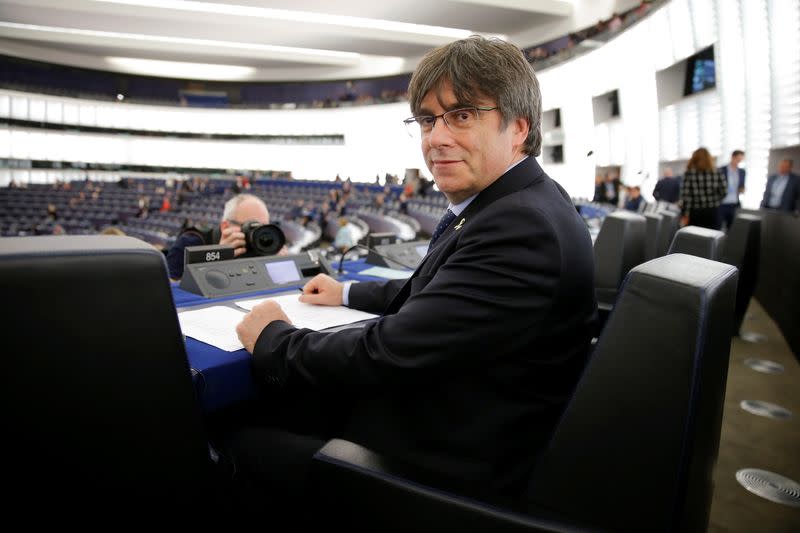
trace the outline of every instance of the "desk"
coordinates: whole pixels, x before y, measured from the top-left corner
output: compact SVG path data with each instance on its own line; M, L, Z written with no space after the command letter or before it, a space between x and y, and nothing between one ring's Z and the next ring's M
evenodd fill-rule
M185 340L187 355L203 409L207 412L213 412L246 400L254 396L255 390L249 353L243 349L231 353L188 337ZM267 295L284 293L297 290L301 285L284 286L277 289L210 299L181 289L177 282L171 285L174 302L178 310L210 305L231 304L235 301ZM361 259L344 263L344 273L338 278L343 281L363 281L382 280L376 277L361 275L360 272L372 266Z

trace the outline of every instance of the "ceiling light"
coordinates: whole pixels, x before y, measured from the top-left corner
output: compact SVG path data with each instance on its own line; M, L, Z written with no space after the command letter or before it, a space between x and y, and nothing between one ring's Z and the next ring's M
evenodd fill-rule
M233 16L252 17L301 23L351 27L402 33L443 37L455 39L459 39L467 37L475 32L465 29L417 24L315 12L289 10L187 0L94 0L97 2L138 6L144 7Z
M156 60L122 57L106 57L105 60L111 65L123 71L134 74L140 74L173 78L200 79L226 80L231 81L247 79L254 74L256 68L244 66L196 63Z

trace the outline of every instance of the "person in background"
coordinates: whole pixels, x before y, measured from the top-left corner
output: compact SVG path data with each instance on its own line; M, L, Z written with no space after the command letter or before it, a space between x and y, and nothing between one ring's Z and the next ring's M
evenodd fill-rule
M270 224L270 216L266 204L259 197L246 193L235 195L225 203L223 214L217 230L212 232L215 242L209 243L197 229L190 229L180 234L167 253L167 260L170 278L174 280L181 279L184 269L184 249L189 246L199 246L207 244L220 244L234 247L234 254L236 258L247 252L245 238L241 230L242 223L253 220L265 224ZM278 253L285 256L288 252L285 247Z
M706 148L701 147L694 151L687 165L682 182L680 200L682 215L681 221L683 225L693 225L717 230L721 228L720 203L727 193L727 181L725 177L714 165L713 159Z
M644 208L645 201L641 196L641 191L639 186L633 186L627 188L627 197L624 205L624 209L635 212L641 212Z
M534 158L541 153L541 97L537 78L518 46L500 40L474 36L433 49L421 60L408 86L412 116L404 121L412 138L418 139L426 163L449 206L432 237L426 258L407 281L343 283L321 273L305 284L299 301L316 305L345 306L382 315L358 328L323 333L295 327L274 299L256 305L235 329L244 348L251 353L255 379L269 396L258 423L230 433L222 447L233 461L238 479L254 493L251 508L262 509L264 504L296 517L303 508L305 484L314 453L333 436L343 437L388 457L435 474L447 488L466 494L512 498L522 496L539 450L544 449L585 366L596 321L592 241L587 228L566 191L546 174Z
M349 220L345 217L340 217L338 220L338 225L339 227L336 233L334 241L334 247L341 253L345 252L355 244L351 230L349 226Z
M604 190L603 201L618 208L620 199L620 191L621 183L618 177L612 172L608 172L605 177L604 182Z
M745 189L745 183L746 173L744 169L738 168L744 158L744 151L736 149L732 152L729 164L719 168L719 171L725 175L727 180L727 193L720 205L720 213L723 225L723 229L727 230L732 225L736 211L740 205L739 195L743 193Z
M605 202L605 193L604 180L602 175L598 174L595 177L595 183L594 194L591 202L597 203L601 203Z
M680 199L681 177L673 175L673 171L671 167L666 167L664 170L663 176L656 184L653 193L654 198L658 201L677 204Z
M99 233L102 235L122 236L126 236L126 233L119 228L115 226L107 226Z
M766 208L775 209L788 212L796 212L800 211L800 176L791 172L793 161L790 159L784 159L780 161L777 174L768 177L767 183L761 205L762 208Z

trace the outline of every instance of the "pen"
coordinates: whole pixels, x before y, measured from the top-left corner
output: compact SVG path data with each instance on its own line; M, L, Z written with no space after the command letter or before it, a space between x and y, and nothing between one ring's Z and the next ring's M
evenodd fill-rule
M318 291L319 290L315 289L311 291L311 294L318 294ZM301 287L297 289L302 293L304 293L304 289Z

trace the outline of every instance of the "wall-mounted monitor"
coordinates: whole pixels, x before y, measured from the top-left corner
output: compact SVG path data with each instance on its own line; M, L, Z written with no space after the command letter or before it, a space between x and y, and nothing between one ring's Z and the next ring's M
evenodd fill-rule
M684 88L684 96L690 95L716 87L716 70L713 46L707 48L688 58L686 64L686 72Z

